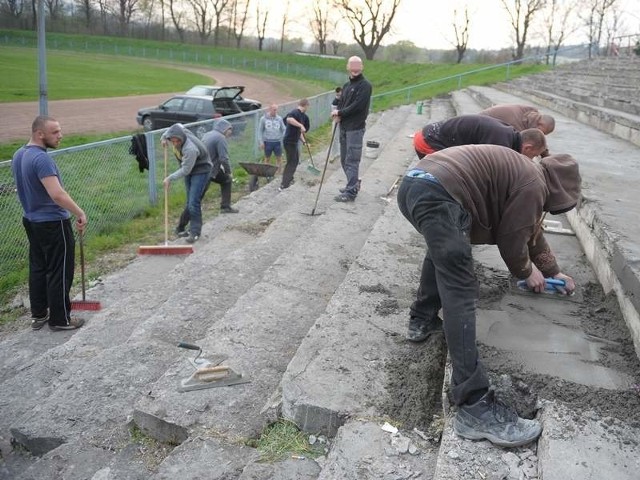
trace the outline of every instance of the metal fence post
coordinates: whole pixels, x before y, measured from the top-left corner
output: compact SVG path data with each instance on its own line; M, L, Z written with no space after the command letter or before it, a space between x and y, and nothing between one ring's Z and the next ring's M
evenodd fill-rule
M145 135L147 147L147 154L149 165L148 185L149 191L149 198L150 204L154 206L157 205L158 197L156 181L156 174L157 165L156 158L156 152L154 136L152 132L145 132Z

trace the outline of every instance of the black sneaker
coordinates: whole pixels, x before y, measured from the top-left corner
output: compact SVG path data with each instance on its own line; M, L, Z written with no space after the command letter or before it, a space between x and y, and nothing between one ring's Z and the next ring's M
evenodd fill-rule
M49 319L49 315L47 314L43 317L32 317L31 320L31 326L32 330L39 330L47 323Z
M187 243L194 243L199 240L200 235L194 235L190 234L186 240Z
M438 317L427 320L411 317L409 323L408 331L406 336L407 340L414 342L421 342L427 339L432 333L443 331L442 320Z
M335 201L340 202L346 203L347 202L353 202L355 201L355 197L346 194L342 194L335 197L334 198Z
M231 207L230 206L228 207L221 207L220 212L223 213L229 213L227 214L235 213L239 213L239 210Z
M361 188L361 179L358 179L356 186L356 192L359 192ZM346 187L344 188L340 188L339 191L342 194L346 192L347 191Z
M185 238L189 236L189 232L185 230L180 230L176 229L175 232L176 236L181 238Z
M77 329L83 326L85 322L84 319L78 318L73 316L69 321L68 325L55 325L49 324L49 328L53 331L57 331L72 330Z
M496 399L494 390L489 390L483 397L474 404L470 405L464 404L458 407L458 411L454 419L453 427L455 432L461 437L474 440L485 439L496 445L504 447L518 447L529 443L537 439L541 433L542 427L538 421L520 418L515 410Z

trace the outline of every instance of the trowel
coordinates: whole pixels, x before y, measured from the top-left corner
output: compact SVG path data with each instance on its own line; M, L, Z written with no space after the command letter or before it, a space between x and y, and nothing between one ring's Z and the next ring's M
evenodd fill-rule
M568 295L559 290L565 286L565 281L560 279L550 278L545 278L545 289L540 293L536 293L527 286L526 280L518 280L514 285L513 281L510 286L512 293L515 293L529 296L533 296L578 302L581 301L580 295L577 294L577 290Z
M190 350L199 351L195 358L189 360L189 364L196 370L189 377L181 380L177 391L184 392L226 386L234 385L251 382L241 374L236 372L227 366L220 365L227 357L224 355L214 355L213 357L201 358L202 350L199 346L182 342L179 342L178 347Z

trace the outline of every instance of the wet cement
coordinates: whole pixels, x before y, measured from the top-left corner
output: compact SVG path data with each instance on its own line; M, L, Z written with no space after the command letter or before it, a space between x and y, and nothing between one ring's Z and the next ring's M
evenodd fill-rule
M535 418L539 405L539 399L554 400L564 403L576 412L619 419L633 425L640 424L640 385L631 385L628 390L612 390L574 383L547 375L525 372L499 349L479 343L481 359L500 398L512 406L525 418ZM398 352L394 359L386 364L388 398L381 400L381 410L405 428L417 428L424 431L433 431L434 421L442 412L441 397L446 351L445 337L441 334L432 337L423 343L415 344L398 338ZM575 303L574 315L578 318L584 334L604 345L599 363L635 378L640 371L640 363L614 294L605 295L600 285L592 283L581 286L581 303ZM478 309L502 310L504 298L510 291L510 277L508 272L476 263L475 271L479 282ZM397 305L389 301L376 306L376 311L382 315L397 312ZM518 309L517 297L509 299L509 307Z

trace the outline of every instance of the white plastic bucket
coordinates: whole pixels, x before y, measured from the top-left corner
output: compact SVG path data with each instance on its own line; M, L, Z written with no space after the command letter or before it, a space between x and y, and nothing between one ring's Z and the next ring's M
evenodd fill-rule
M373 141L367 141L366 144L365 152L364 153L366 157L371 158L377 158L379 153L379 149L380 145L379 142Z

